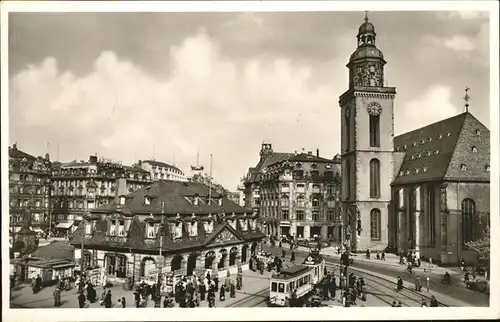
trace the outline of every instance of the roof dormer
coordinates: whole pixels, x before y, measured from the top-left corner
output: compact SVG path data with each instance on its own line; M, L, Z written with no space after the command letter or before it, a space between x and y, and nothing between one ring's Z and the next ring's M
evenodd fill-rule
M223 202L223 197L222 196L218 198L218 205L221 206L222 206Z
M152 200L152 197L148 195L145 195L144 198L144 204L146 205L150 205Z

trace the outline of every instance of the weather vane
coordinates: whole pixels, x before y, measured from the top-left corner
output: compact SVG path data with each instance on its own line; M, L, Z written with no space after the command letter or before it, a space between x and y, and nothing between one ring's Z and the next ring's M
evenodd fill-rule
M470 97L468 93L470 89L470 88L466 86L465 91L465 95L463 99L464 99L465 103L466 112L468 112L469 104Z

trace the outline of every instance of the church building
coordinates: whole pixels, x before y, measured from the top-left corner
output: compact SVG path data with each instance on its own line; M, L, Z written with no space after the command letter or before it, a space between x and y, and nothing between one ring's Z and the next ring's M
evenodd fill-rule
M468 96L466 88L466 112L395 137L394 132L394 100L397 88L384 86L384 67L386 62L382 53L376 46L376 34L374 26L366 17L358 32L356 49L347 65L349 69L349 89L338 98L341 111L342 198L342 210L348 243L353 251L382 250L388 246L400 252L414 251L422 258L432 257L435 262L446 263L456 263L461 260L474 261L476 254L465 246L466 242L479 238L486 225L489 225L490 170L490 131L468 111Z

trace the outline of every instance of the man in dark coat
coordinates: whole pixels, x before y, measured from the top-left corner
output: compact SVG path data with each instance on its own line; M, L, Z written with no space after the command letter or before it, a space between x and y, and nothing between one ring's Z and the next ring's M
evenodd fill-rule
M139 308L140 307L141 297L140 293L137 289L134 293L134 299L136 304L136 308Z
M40 291L42 283L42 279L41 279L40 275L38 275L35 280L34 293L38 293Z
M399 291L403 289L403 282L401 278L399 277L398 276L397 283L397 290Z
M80 295L78 296L79 308L83 308L85 307L86 299L85 294L84 296L83 292L80 292Z
M213 280L215 284L215 288L216 290L219 289L219 280L218 275L215 275L213 279Z
M88 299L90 303L94 303L96 300L96 291L91 283L89 281L87 288L87 299Z
M112 297L111 290L108 290L108 291L105 298L104 303L105 308L111 308L112 306Z
M221 285L219 292L219 300L221 301L225 301L225 290L224 285Z
M205 300L205 295L207 290L206 289L205 283L200 283L199 287L200 295L200 300L203 301Z
M295 253L293 250L291 254L291 259L290 260L291 262L295 262Z
M436 298L434 297L436 296L432 296L430 302L430 307L438 307L439 305L439 304Z

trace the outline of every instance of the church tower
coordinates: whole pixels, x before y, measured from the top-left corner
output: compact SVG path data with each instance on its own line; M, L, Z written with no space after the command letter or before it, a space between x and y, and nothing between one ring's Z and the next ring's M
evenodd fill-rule
M369 22L366 15L365 21L359 28L357 39L357 48L351 56L347 67L349 71L349 87L345 93L340 96L339 103L341 110L341 140L342 174L343 182L341 198L343 211L343 220L347 231L345 236L352 251L381 250L387 246L388 238L388 227L389 206L391 198L391 184L393 177L393 171L394 110L393 103L396 92L395 87L384 87L384 67L386 63L382 53L376 46L376 32L373 24Z

